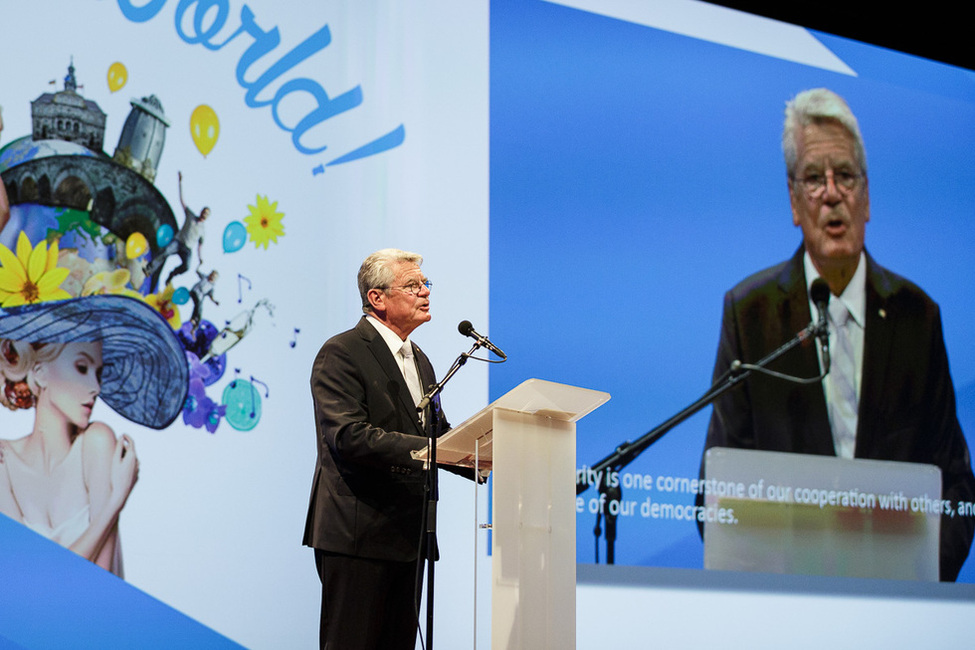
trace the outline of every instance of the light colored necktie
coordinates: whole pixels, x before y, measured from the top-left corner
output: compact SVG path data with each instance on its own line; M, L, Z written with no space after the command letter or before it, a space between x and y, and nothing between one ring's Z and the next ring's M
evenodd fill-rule
M422 392L420 380L418 374L411 343L406 340L399 351L403 361L403 374L413 400L414 405L418 404L422 398Z
M853 344L848 329L853 326L852 318L847 308L840 300L834 299L829 304L830 320L835 334L830 373L831 385L829 405L829 414L835 449L837 456L845 458L853 458L855 453L858 412L858 402L856 388L856 369Z

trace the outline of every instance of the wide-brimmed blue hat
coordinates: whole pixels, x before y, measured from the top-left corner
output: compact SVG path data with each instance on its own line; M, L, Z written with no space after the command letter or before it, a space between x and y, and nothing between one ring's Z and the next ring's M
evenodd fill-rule
M188 388L188 368L184 351L174 332L160 314L147 304L136 299L118 295L97 295L42 303L0 310L0 338L33 343L63 343L101 341L103 362L100 398L115 411L132 422L157 429L164 429L178 416L184 404Z

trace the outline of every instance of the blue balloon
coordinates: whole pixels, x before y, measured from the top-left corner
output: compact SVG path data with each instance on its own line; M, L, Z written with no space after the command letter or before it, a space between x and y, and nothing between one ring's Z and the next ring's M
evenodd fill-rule
M184 287L180 287L175 290L173 295L172 300L175 304L180 305L186 304L189 300L190 296L189 290Z
M226 227L223 234L223 248L226 253L236 252L242 248L247 239L247 232L245 226L238 221L232 221Z
M158 229L156 234L157 244L158 247L164 247L173 240L174 232L173 228L168 224L163 224Z

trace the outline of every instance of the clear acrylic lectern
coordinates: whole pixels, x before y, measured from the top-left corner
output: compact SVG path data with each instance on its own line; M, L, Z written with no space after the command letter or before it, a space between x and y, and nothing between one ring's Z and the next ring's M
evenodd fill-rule
M611 396L607 393L530 378L440 438L437 449L437 463L493 469L492 567L492 647L496 649L559 650L575 647L575 592L576 564L575 541L575 503L576 421L606 402Z

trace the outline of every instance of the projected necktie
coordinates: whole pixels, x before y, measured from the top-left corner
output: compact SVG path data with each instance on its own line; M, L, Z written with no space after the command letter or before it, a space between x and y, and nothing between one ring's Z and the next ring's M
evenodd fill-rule
M856 388L856 370L854 350L849 331L854 324L847 308L840 300L832 300L829 305L829 316L835 334L830 373L831 389L828 407L836 455L845 458L854 458L858 412L858 402Z
M406 341L399 351L402 358L403 374L413 400L414 405L418 404L422 398L422 391L411 343Z

